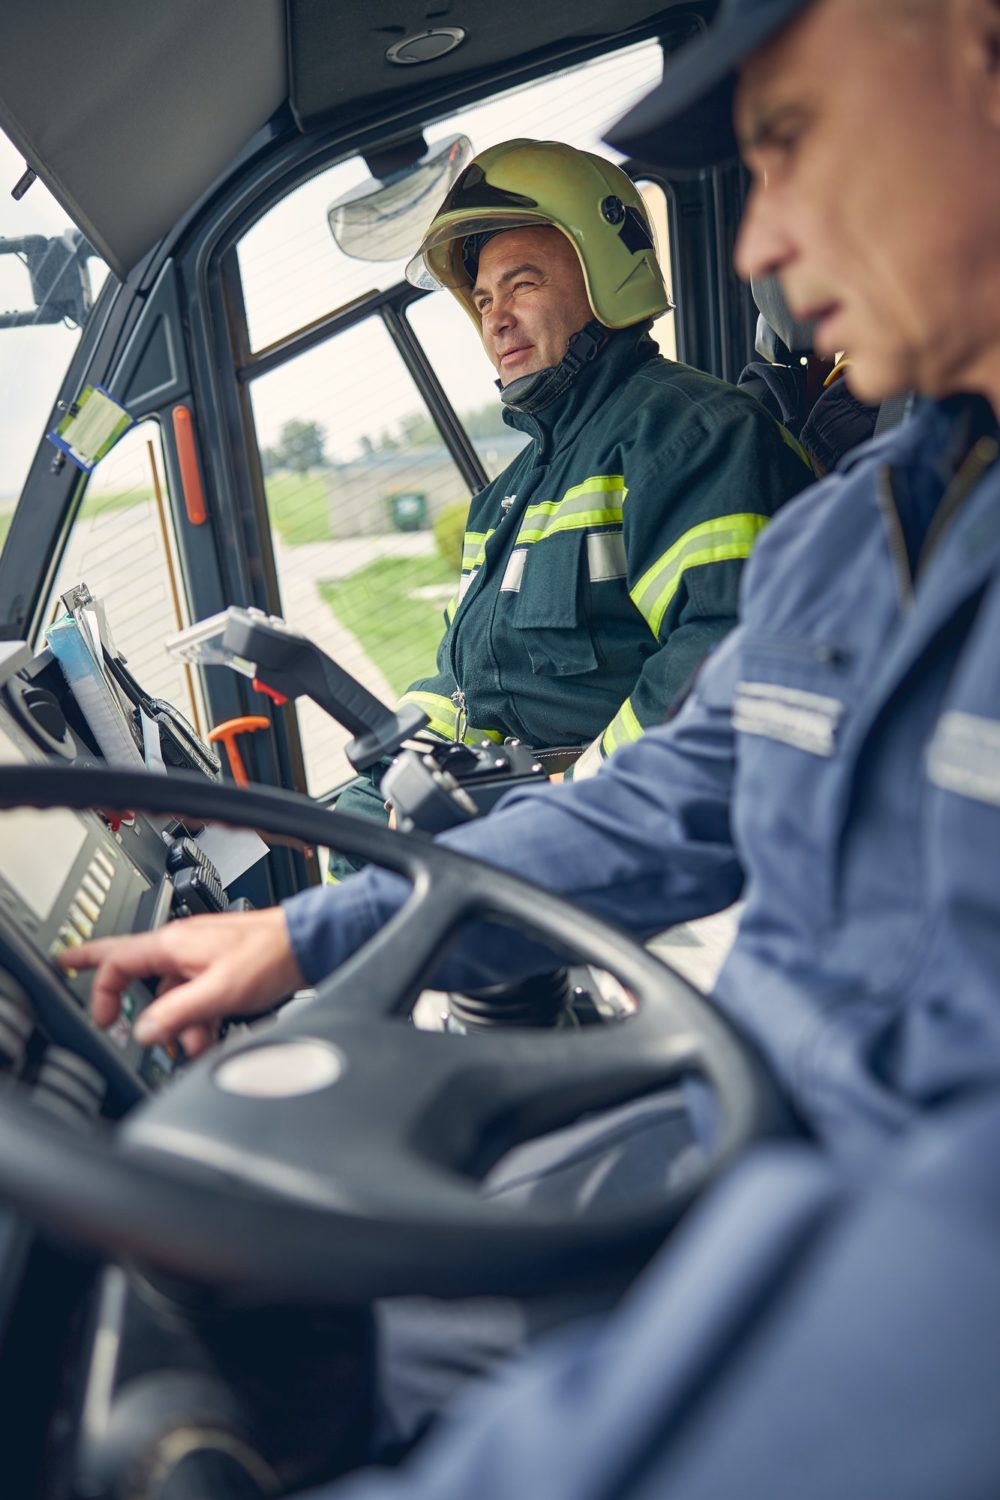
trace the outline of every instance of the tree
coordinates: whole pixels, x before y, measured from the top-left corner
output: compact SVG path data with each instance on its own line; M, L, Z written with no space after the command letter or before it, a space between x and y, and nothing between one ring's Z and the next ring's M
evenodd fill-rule
M443 441L436 425L427 413L411 413L400 419L394 432L384 431L374 446L381 451L410 451L417 448L440 447ZM497 401L476 410L459 413L459 419L471 439L479 439L507 435L508 429L503 421L501 404Z
M496 400L478 409L460 413L460 419L469 437L475 439L482 439L497 436L508 436L510 431L503 419L503 407L500 401Z
M278 442L269 453L269 457L276 467L283 467L301 475L311 469L327 467L328 461L325 451L326 429L317 422L292 419L282 426Z

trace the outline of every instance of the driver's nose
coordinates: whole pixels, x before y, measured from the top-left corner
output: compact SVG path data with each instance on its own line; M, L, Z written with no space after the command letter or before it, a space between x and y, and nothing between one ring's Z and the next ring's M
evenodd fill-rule
M778 275L795 257L794 245L782 225L779 200L774 191L757 182L752 187L746 203L734 250L734 264L738 275L745 281L770 278Z

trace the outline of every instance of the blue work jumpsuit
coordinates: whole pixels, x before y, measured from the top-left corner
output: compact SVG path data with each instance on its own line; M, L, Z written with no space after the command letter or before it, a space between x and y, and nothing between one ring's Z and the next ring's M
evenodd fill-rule
M753 1035L804 1122L848 1171L864 1171L887 1141L940 1101L1000 1075L1000 668L1000 482L995 425L982 404L958 398L922 409L906 426L861 450L838 472L788 506L764 533L745 574L740 625L703 669L688 702L672 721L623 751L591 782L512 795L490 819L445 836L444 843L529 876L642 936L745 899L738 937L714 988L714 1001ZM405 887L397 878L371 870L338 891L307 892L285 906L302 971L315 980L343 960L397 908ZM484 925L453 950L438 979L446 988L473 986L550 964L552 956Z

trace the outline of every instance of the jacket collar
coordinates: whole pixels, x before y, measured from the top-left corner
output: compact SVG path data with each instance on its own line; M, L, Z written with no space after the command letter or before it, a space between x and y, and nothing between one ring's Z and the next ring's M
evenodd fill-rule
M1000 459L984 467L967 492L918 575L914 605L888 648L879 669L871 704L885 703L947 623L1000 569ZM972 415L971 425L967 425L966 400L955 399L939 403L926 403L903 428L865 449L873 463L872 480L879 461L903 482L899 487L901 504L932 476L943 499L928 515L922 506L919 522L929 533L938 510L948 506L949 486L963 483L963 472L976 444L993 436L983 428L981 413ZM872 726L859 722L855 730L862 735Z
M548 407L539 413L529 414L514 410L504 410L503 418L507 425L529 433L538 443L537 460L549 461L576 440L584 428L632 371L658 354L657 346L649 336L651 322L647 321L621 330L611 330L604 346L595 358L581 368L567 390Z

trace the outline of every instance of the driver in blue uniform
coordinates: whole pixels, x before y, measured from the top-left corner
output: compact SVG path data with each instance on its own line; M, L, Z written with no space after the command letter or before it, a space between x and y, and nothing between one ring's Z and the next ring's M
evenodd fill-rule
M742 275L779 275L794 314L815 321L817 352L851 349L851 388L869 402L912 387L923 398L910 422L870 444L769 526L746 571L740 625L703 668L683 708L583 784L513 794L491 818L446 835L441 842L532 878L643 936L744 897L740 929L713 996L766 1055L810 1138L755 1151L684 1226L614 1318L571 1333L493 1387L481 1386L403 1473L362 1478L338 1493L359 1500L503 1500L543 1493L551 1500L716 1500L720 1496L958 1500L1000 1493L1000 1259L995 1252L1000 1215L1000 880L1000 430L1000 2L990 0L724 0L713 28L669 65L662 86L618 127L612 140L643 159L696 168L733 153L729 104L753 183L736 255ZM159 933L83 946L71 961L96 966L93 1012L108 1024L130 977L160 973L171 987L136 1023L146 1043L181 1034L193 1051L208 1044L217 1018L258 1008L340 964L399 907L406 890L399 878L369 870L336 890L311 891L270 912L195 920ZM481 925L451 951L437 982L458 989L551 966L552 954ZM694 1136L711 1128L710 1110L687 1122Z

